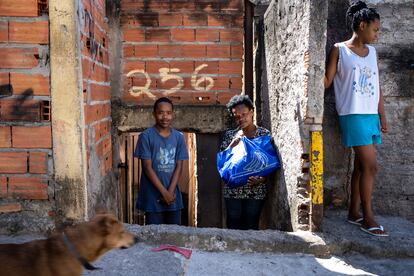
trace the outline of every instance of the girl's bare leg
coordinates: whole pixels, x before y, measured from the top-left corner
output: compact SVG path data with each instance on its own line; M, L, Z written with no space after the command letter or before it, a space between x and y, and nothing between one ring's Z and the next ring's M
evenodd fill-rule
M374 179L378 169L376 158L376 154L374 145L368 145L364 146L360 146L354 147L355 153L359 161L360 171L361 172L360 177L359 186L361 203L364 220L363 223L363 227L368 228L378 226L374 218L372 207L372 192L374 183ZM384 231L376 230L372 232L380 234Z

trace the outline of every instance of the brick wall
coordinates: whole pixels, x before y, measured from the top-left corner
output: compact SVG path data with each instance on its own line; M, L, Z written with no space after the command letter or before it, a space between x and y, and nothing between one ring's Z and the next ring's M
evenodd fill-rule
M88 175L88 199L92 206L102 198L109 197L105 193L107 189L106 185L112 185L114 183L104 184L104 179L112 170L111 114L109 71L109 55L108 48L109 44L108 33L108 26L105 20L105 0L80 0L80 23L81 55L83 82L85 117L85 132L87 149Z
M1 0L0 5L0 145L0 213L8 213L1 218L6 220L18 212L23 213L37 212L36 207L43 206L43 210L39 216L39 228L43 222L47 224L48 214L51 214L51 202L53 198L53 190L50 177L53 173L51 158L51 150L52 144L50 120L50 83L49 79L50 73L48 61L49 51L49 32L47 10L47 2L34 0ZM47 220L42 221L41 216Z
M155 97L168 96L176 103L180 104L211 105L226 103L231 96L242 93L243 41L244 34L243 23L244 10L243 5L243 0L184 0L141 1L133 0L122 0L120 21L122 45L121 98L123 102L128 104L151 105Z

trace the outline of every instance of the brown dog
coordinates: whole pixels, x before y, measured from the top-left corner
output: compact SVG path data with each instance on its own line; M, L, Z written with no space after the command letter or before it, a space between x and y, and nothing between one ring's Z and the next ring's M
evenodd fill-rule
M55 234L45 240L37 240L21 244L0 244L0 275L14 276L27 275L57 276L64 275L81 275L84 267L88 269L96 269L88 262L93 262L105 253L112 249L119 248L127 248L136 243L137 239L134 235L128 232L124 231L123 226L113 215L98 215L91 221L66 229L63 234Z

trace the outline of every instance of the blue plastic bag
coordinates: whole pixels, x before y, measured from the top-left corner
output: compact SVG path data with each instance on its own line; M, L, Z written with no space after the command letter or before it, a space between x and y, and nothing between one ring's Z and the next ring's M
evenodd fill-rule
M250 176L266 176L273 172L281 166L276 152L272 144L271 137L269 136L260 136L253 139L249 139L245 137L241 137L240 142L235 147L227 149L218 153L217 156L217 167L220 175L225 184L231 188L242 186L247 184L247 181Z

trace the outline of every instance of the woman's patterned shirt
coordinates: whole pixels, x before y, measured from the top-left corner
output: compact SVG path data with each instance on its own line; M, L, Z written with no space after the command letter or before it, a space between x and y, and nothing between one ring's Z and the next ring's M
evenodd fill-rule
M246 185L234 188L229 188L226 184L224 187L224 198L245 199L256 199L260 200L265 199L267 191L266 183L267 182L252 186L250 185ZM234 138L243 131L238 128L233 130L229 130L225 132L222 143L220 147L220 152L226 149ZM262 136L270 135L270 131L262 127L257 127L256 132L254 138Z

